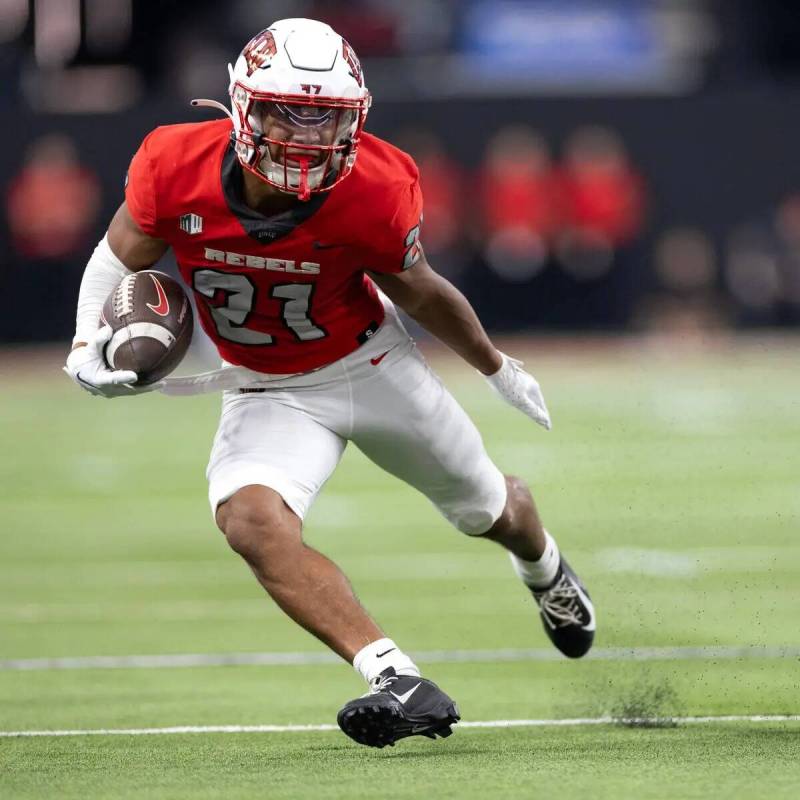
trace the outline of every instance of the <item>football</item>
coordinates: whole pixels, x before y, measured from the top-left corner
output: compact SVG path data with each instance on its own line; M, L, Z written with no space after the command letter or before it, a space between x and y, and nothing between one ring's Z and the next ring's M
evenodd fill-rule
M125 277L106 300L101 314L100 325L109 324L114 333L106 345L104 353L107 364L113 369L135 371L138 376L137 385L147 385L158 381L174 370L185 355L191 340L193 328L193 314L189 300L182 286L167 274L153 270L144 270Z

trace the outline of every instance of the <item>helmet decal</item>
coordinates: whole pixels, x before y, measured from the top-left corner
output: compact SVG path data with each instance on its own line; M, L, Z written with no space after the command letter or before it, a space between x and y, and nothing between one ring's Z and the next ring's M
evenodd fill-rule
M364 87L363 74L360 62L355 52L346 40L342 39L342 54L347 63L350 68L350 73L360 87Z
M255 70L269 67L267 63L271 58L277 54L277 48L273 34L268 28L255 36L245 47L242 53L247 65L247 76L251 77Z

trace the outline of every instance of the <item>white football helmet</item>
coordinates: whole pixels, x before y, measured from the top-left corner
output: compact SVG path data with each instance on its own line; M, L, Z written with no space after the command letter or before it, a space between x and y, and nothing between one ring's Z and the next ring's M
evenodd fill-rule
M308 200L311 194L329 190L346 177L353 168L363 127L371 102L358 58L348 43L326 24L308 19L281 19L258 34L245 46L234 66L229 65L234 147L241 166L284 192L296 194L301 200ZM198 105L220 105L209 101L192 101Z

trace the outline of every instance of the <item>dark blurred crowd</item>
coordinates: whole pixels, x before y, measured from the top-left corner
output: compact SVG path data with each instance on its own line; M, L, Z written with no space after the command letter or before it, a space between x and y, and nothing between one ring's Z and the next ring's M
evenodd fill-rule
M564 144L562 158L557 161L543 137L525 124L501 128L487 143L484 160L473 175L449 158L442 144L429 132L411 129L401 133L399 144L414 156L420 168L425 199L425 250L451 274L458 275L466 266L460 252L467 246L477 248L490 269L502 280L519 284L535 277L554 261L578 279L594 279L613 268L614 254L636 240L641 234L645 215L645 183L628 158L620 137L607 128L587 127L576 130Z
M425 203L423 240L430 262L469 293L485 322L496 329L513 329L545 325L625 325L635 302L626 289L610 302L602 303L601 296L613 291L616 284L636 282L637 267L632 261L634 246L642 237L646 216L645 180L630 161L621 138L612 130L597 126L580 127L567 137L558 153L554 153L545 138L529 126L519 124L501 128L487 141L483 161L471 172L449 157L443 143L424 130L410 129L401 133L398 142L418 160Z
M587 0L575 4L538 0L228 0L166 0L151 4L132 0L0 0L0 111L6 120L7 159L1 164L0 291L39 299L37 315L17 306L0 318L0 340L67 337L83 265L121 197L120 180L126 160L153 125L187 120L186 98L225 95L225 66L253 33L278 17L305 16L322 19L344 34L362 58L376 102L367 127L412 153L420 167L426 206L422 240L432 264L464 289L489 327L500 330L597 327L637 329L800 324L800 168L792 153L800 120L800 16L793 4L775 0Z
M609 128L589 125L575 129L560 143L551 143L529 125L517 124L498 129L486 143L483 160L471 170L451 156L445 143L429 130L416 127L402 129L394 141L417 159L426 204L422 239L430 262L468 294L489 327L500 330L551 327L670 328L796 324L800 321L800 192L785 197L776 208L732 226L723 237L714 239L700 227L682 226L653 231L649 221L659 198L632 160L620 135ZM5 193L5 221L18 266L36 284L38 271L61 269L76 275L103 226L100 179L78 156L76 144L64 134L50 134L34 140Z

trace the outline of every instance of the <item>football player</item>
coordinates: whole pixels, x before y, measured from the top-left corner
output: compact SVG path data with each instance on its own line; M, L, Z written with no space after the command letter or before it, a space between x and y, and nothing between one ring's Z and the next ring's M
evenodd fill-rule
M171 246L185 282L195 294L201 324L216 345L228 370L246 369L249 384L225 391L221 418L207 470L211 511L232 549L244 558L266 591L289 616L351 664L369 684L369 693L344 705L337 718L342 730L359 743L381 747L409 735L446 736L459 718L457 707L373 621L336 565L302 541L303 519L350 440L378 465L421 491L460 532L496 542L508 549L514 569L533 595L549 638L567 657L582 657L592 646L596 620L589 595L542 524L528 488L516 477L503 475L488 457L476 427L425 362L397 316L397 305L484 376L503 399L549 430L551 421L537 381L515 360L496 350L465 297L428 265L419 238L423 210L417 170L410 156L363 130L371 100L356 53L330 26L308 19L280 20L250 40L230 70L231 111L213 101L194 101L225 110L228 119L160 127L147 136L130 164L124 200L86 267L79 295L76 336L65 369L83 388L109 398L141 391L134 372L110 370L101 354L110 329L96 327L103 302L124 275L152 266Z

